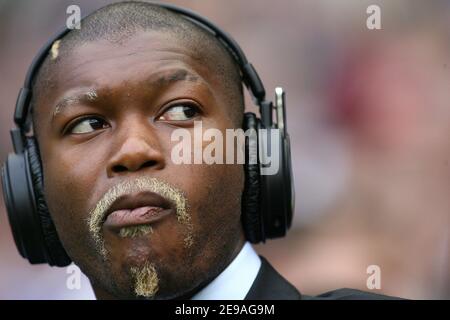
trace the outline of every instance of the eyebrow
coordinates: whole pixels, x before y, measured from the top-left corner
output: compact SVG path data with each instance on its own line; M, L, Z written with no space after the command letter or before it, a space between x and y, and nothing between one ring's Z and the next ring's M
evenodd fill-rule
M148 78L148 82L161 86L165 86L170 84L174 82L183 81L198 82L199 78L199 77L191 73L185 69L177 69L173 71L164 73L160 76L154 82L153 77Z
M65 108L68 106L82 102L88 101L89 102L95 102L98 98L98 94L96 90L94 89L89 89L88 91L81 93L65 97L60 100L55 106L53 113L53 117L54 117L58 114Z
M191 73L185 69L177 69L172 71L164 73L160 75L155 79L155 76L153 75L146 80L145 79L145 83L155 86L162 87L167 86L175 82L184 81L195 82L199 82L199 77ZM94 102L98 100L99 96L98 91L92 88L84 92L64 97L59 101L55 105L53 113L53 118L57 116L60 113L66 108L80 103L87 102Z

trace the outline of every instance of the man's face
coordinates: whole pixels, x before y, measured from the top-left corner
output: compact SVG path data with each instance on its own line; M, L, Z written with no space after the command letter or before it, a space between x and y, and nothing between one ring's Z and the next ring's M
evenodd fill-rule
M244 178L242 165L174 164L171 160L172 147L178 142L171 142L171 134L175 129L185 128L194 133L194 121L202 121L203 129L216 128L225 134L225 129L235 127L229 109L236 107L228 105L220 78L188 49L173 37L161 32L140 32L118 45L102 39L79 46L69 55L61 58L53 88L37 101L38 136L45 180L44 184L47 203L61 240L69 255L88 276L98 297L133 298L136 294L136 270L144 272L151 266L151 274L146 279L158 280L155 298L171 298L190 293L215 277L238 252L244 240L240 220L240 204ZM110 228L102 220L97 234L103 242L104 256L95 240L96 233L88 227L92 212L104 195L118 184L132 186L121 190L130 193L137 178L143 181L156 181L159 186L170 188L185 201L187 220L183 223L175 210L148 225L152 231L125 236L116 228ZM57 50L52 54L57 57Z

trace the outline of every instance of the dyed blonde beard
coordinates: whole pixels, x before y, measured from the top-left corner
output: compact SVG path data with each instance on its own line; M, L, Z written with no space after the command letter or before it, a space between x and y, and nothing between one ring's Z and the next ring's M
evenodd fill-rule
M155 264L147 263L141 268L132 267L130 270L135 282L134 289L135 294L142 297L149 298L154 297L157 292L159 288L159 280L157 272L154 265Z
M119 230L119 236L122 238L134 238L144 236L153 232L152 226L148 225L140 225L136 226L124 227Z
M107 258L107 252L102 234L102 224L106 213L115 200L123 195L145 191L153 192L172 201L176 207L177 221L187 227L187 231L184 240L184 246L189 247L193 244L192 227L191 218L187 210L187 201L183 192L158 179L146 177L139 177L137 179L120 183L114 186L107 191L98 202L96 206L89 212L88 219L88 227L98 250L106 262ZM150 298L154 296L158 289L158 275L154 265L147 262L141 267L132 267L130 271L135 282L134 286L136 295ZM119 237L137 237L151 233L153 230L150 225L143 225L123 228L119 232Z

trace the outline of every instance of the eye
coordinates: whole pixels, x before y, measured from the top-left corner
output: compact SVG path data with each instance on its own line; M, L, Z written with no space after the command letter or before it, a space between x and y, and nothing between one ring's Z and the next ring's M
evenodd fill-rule
M195 117L199 114L199 109L195 106L191 104L185 103L180 103L171 106L160 116L156 119L158 120L167 121L186 121L191 119Z
M66 132L72 134L80 134L91 133L91 132L109 127L109 126L103 119L95 117L91 117L87 118L84 118L77 121L72 125L69 128Z

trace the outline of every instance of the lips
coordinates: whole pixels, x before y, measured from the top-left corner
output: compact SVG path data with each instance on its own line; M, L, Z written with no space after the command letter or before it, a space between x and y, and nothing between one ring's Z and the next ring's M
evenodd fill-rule
M113 203L107 211L105 216L104 225L106 227L117 231L121 228L127 227L154 223L162 219L174 211L174 207L170 201L153 192L141 192L136 194L123 195L113 202Z

